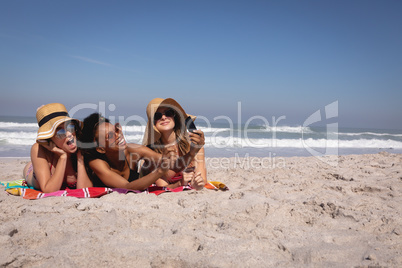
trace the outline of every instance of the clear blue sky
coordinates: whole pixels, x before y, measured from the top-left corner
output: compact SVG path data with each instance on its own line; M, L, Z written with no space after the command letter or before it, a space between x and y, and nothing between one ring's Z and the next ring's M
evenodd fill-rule
M345 1L194 1L53 1L14 1L2 0L0 6L0 115L34 115L38 105L53 102L62 102L69 108L81 103L98 103L102 101L116 105L115 113L126 116L136 114L144 117L146 104L154 97L174 97L190 113L210 117L225 115L237 118L237 103L241 100L243 121L254 115L261 115L271 120L272 116L286 116L285 124L302 124L309 115L333 101L339 101L339 125L349 127L365 127L402 129L402 1Z

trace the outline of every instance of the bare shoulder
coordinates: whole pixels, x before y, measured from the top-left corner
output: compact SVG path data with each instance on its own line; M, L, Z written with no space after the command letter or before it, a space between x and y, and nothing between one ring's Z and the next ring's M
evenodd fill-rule
M41 146L37 143L36 143L32 145L30 153L31 158L31 162L32 160L33 162L39 158L39 151Z
M32 145L31 150L31 158L32 160L40 158L46 159L49 163L52 157L52 153L50 152L45 148L38 143L36 143Z
M31 148L31 153L37 153L39 150L41 146L37 143L34 143Z
M107 168L105 169L110 169L110 165L105 161L101 159L94 159L89 161L89 165L91 168L92 169L102 169Z
M104 160L97 158L95 159L93 159L89 161L89 165L91 168L98 167L105 167L110 169L110 167L109 163Z

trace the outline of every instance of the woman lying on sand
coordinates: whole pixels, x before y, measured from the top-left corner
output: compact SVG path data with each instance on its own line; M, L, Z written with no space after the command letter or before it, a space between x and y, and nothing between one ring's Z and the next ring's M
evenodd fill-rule
M39 107L36 114L37 120L39 127L37 138L37 142L31 147L31 162L25 167L23 172L26 183L31 187L46 193L55 191L66 188L79 188L92 187L92 183L88 177L85 169L83 157L78 149L77 151L76 134L80 129L81 122L79 120L70 118L64 105L59 103L53 103Z
M84 126L80 140L82 146L85 152L85 161L90 169L89 172L92 173L95 186L105 186L115 188L122 188L138 190L143 190L165 175L168 170L172 169L178 172L182 170L186 167L185 163L191 162L192 160L204 143L204 137L200 136L193 141L200 147L195 147L179 160L172 152L173 148L168 148L159 154L142 145L132 144L126 144L120 124L112 124L98 113L94 113L84 119ZM148 174L140 178L138 171L139 160L145 160L149 163L153 163L154 169Z
M186 118L193 120L194 117L187 115L182 107L173 99L169 98L165 99L157 98L150 101L147 107L147 113L148 121L143 141L144 145L159 153L169 146L173 146L175 149L174 151L177 157L185 155L195 147L198 147L195 141L201 137L204 139L204 133L200 130L195 130L189 133L186 128ZM159 186L165 186L173 188L190 183L193 189L201 190L207 182L205 163L205 157L204 148L200 148L197 154L186 170L182 172L169 171L160 179L155 182Z

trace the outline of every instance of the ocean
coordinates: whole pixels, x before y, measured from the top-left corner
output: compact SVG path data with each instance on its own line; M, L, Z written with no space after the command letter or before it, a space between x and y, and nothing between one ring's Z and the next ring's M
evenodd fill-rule
M197 127L204 131L206 139L205 150L207 157L242 157L309 156L360 154L378 153L384 151L392 153L402 153L402 130L390 130L346 128L321 127L282 126L272 127L261 125L238 125L234 124L231 126L215 122L205 123L196 121ZM31 147L35 140L38 127L34 117L0 116L0 157L29 157ZM141 144L145 126L129 122L127 125L123 125L124 136L128 142Z

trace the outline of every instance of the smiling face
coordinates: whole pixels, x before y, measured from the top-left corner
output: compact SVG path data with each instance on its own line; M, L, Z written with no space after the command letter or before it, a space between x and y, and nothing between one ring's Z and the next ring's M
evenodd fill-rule
M98 142L98 146L106 150L124 150L127 146L122 130L121 125L119 124L113 125L109 123L105 122L99 125L97 129L95 137Z
M77 127L75 123L71 121L68 121L64 123L59 125L56 129L55 134L51 139L55 144L58 147L68 153L75 153L77 149L76 136L76 131Z
M170 132L174 130L175 126L175 118L176 114L174 112L173 114L170 112L171 108L165 107L159 107L156 112L155 115L158 113L162 114L161 118L159 120L155 120L154 124L155 124L156 129L161 133ZM155 117L157 118L161 116L160 115Z

